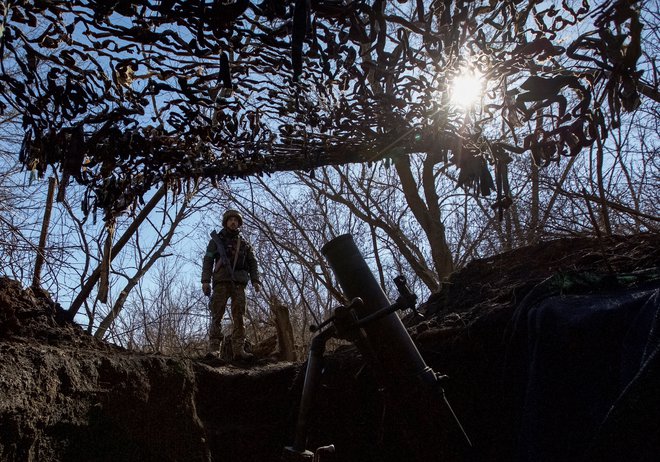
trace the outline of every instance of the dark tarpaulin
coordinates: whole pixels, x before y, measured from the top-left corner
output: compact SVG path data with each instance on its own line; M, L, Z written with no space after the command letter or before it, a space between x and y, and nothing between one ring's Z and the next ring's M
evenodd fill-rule
M514 317L504 378L505 390L511 394L518 438L514 460L519 462L582 461L655 461L660 460L660 281L651 282L623 290L615 276L594 293L578 295L548 295L533 291L519 307Z

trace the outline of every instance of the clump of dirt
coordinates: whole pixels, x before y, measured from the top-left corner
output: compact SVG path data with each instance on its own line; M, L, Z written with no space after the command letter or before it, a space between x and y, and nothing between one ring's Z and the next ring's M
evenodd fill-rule
M18 282L5 277L0 277L0 341L8 341L24 343L36 343L42 345L65 346L77 346L87 348L93 348L108 349L113 347L106 343L98 341L88 335L77 325L66 321L66 314L59 304L54 302L43 290L30 288L24 289Z
M193 399L196 387L195 375L191 364L170 358L135 354L97 340L66 319L61 308L40 291L23 288L15 281L0 277L0 349L3 359L0 363L0 459L7 461L66 461L211 460L202 425L197 416Z
M602 278L600 283L612 288L613 280L606 275L622 273L633 273L658 266L660 262L660 235L648 233L629 236L615 236L598 239L584 237L580 238L561 238L509 251L487 258L472 261L462 269L452 275L439 292L431 296L419 309L433 319L432 325L455 322L458 318L465 325L500 307L509 307L519 302L535 287L548 278L564 276L568 279L577 274L587 274Z

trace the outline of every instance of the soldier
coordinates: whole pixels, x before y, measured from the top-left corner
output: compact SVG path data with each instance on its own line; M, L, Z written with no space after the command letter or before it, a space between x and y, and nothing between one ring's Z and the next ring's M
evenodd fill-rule
M208 296L212 296L210 304L211 316L211 324L209 332L209 352L213 354L219 353L223 337L221 323L225 312L228 299L231 298L232 333L231 338L232 351L235 359L248 359L253 356L244 350L245 332L243 318L246 308L245 290L247 283L251 281L255 291L259 292L261 287L257 261L255 257L250 243L241 236L240 231L243 221L241 214L235 210L227 210L224 214L222 219L223 229L218 233L213 231L203 259L201 283L204 294Z

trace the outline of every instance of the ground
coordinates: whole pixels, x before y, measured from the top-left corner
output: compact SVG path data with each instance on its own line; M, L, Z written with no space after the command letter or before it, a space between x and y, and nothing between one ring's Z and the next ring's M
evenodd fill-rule
M544 363L528 349L535 325L547 326L548 309L536 317L524 318L537 306L559 295L564 302L592 300L594 296L610 301L631 290L646 294L657 288L660 263L660 236L646 234L604 239L565 239L548 242L472 262L420 307L425 319L407 312L403 319L425 362L436 372L450 376L432 390L406 378L383 390L377 369L366 363L357 348L346 347L326 356L320 385L307 426L307 450L334 444L333 461L406 460L481 461L548 460L556 442L522 427L547 424L542 435L564 438L561 428L570 427L589 436L576 439L565 460L618 460L595 457L609 432L618 430L635 402L645 398L643 410L624 426L643 429L635 434L654 435L657 429L642 418L644 413L657 417L657 398L646 392L658 376L650 359L625 390L637 390L632 399L617 388L623 406L612 406L613 399L585 407L601 422L604 406L612 407L599 431L590 432L565 416L552 424L548 407L567 413L581 405L579 377L565 377L559 382L549 382L537 373L558 366L566 370L579 366L595 384L599 397L614 391L604 386L617 380L610 362L598 367L594 358L618 352L619 338L631 330L611 315L596 328L583 321L581 331L568 334L566 325L552 321L560 334L534 341L534 354L552 348L572 348L580 353L565 363L560 354L546 355ZM60 308L44 294L22 288L17 282L0 277L0 461L279 461L284 447L293 443L306 365L298 363L215 364L209 360L141 354L96 341L60 316ZM544 383L575 396L542 408ZM470 448L442 399L442 389L473 443ZM624 437L612 450L629 451L634 437ZM626 321L637 306L625 301ZM634 460L644 461L649 450L639 450ZM539 398L532 407L531 398Z

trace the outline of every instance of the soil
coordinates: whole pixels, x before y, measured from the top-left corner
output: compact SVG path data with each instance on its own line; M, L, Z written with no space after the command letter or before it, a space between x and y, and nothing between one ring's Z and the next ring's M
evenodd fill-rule
M251 363L224 363L202 358L181 358L131 352L93 339L63 317L61 308L42 293L21 287L16 281L0 277L0 461L277 461L293 442L307 364L258 360ZM321 381L307 425L306 448L312 450L332 444L336 451L317 459L343 461L396 460L511 461L517 434L511 411L514 399L501 390L502 366L507 347L507 333L518 305L550 278L566 287L580 285L595 291L612 288L612 274L646 274L660 269L660 236L643 234L605 239L561 239L475 261L453 275L447 284L419 308L424 318L408 312L403 319L424 360L433 371L450 376L431 391L414 381L402 380L384 389L376 371L352 345L325 355ZM442 398L442 389L474 445L470 448Z

